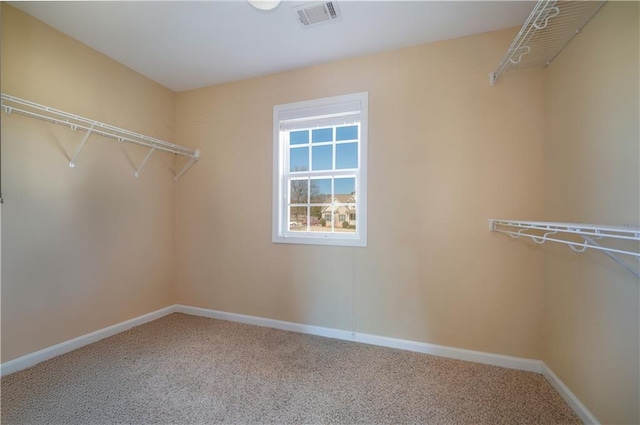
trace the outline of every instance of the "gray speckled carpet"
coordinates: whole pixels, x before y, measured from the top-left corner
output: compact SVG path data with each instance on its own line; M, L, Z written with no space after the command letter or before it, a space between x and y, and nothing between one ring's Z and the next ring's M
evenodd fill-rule
M173 314L8 376L1 380L1 411L3 424L255 424L426 424L580 424L580 420L546 381L542 375L386 348L180 314Z

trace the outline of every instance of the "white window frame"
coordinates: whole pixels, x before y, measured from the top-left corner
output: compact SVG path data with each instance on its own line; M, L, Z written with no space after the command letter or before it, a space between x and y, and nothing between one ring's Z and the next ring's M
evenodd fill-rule
M272 242L280 243L367 247L367 171L368 119L368 92L358 93L273 106L273 185ZM295 126L296 122L304 122L306 127L317 118L320 126L326 126L326 122L335 119L338 123L341 117L355 115L359 115L359 138L358 169L349 171L335 170L316 173L317 176L336 177L343 177L347 174L356 176L356 228L354 233L338 232L340 233L289 231L289 210L287 181L290 173L288 169L289 162L288 126Z

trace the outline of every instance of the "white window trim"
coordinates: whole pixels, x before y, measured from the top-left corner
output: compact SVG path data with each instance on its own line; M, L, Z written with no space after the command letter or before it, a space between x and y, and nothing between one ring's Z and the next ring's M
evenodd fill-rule
M368 92L351 94L273 106L273 176L272 243L286 243L343 246L367 247L367 156L368 134ZM358 210L356 233L331 233L307 232L303 234L289 231L284 218L288 217L287 210L287 191L284 186L284 168L286 151L280 128L281 121L285 120L289 121L323 115L342 115L355 110L360 110L360 137L359 176L356 189ZM340 170L331 172L339 174Z

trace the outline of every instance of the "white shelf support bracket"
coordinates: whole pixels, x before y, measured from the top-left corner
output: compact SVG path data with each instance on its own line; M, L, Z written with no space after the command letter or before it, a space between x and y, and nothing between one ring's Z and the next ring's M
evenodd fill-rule
M631 265L624 261L616 255L612 253L605 250L603 253L609 257L614 261L640 279L640 272L632 267ZM602 247L591 238L583 235L582 237L587 245L592 245L595 247Z
M174 178L175 181L179 180L180 177L193 165L197 162L199 158L200 152L199 150L196 150L193 156L182 169Z
M74 168L75 166L75 160L76 160L87 141L93 129L94 125L93 123L87 131L76 151L69 163L69 167ZM75 130L73 127L71 128Z
M531 238L535 244L542 244L548 241L568 245L571 250L579 254L590 248L602 252L635 276L640 278L640 268L631 265L622 259L616 254L621 254L635 257L640 261L640 251L600 245L596 240L615 241L629 241L640 242L640 229L626 226L607 226L577 223L536 222L489 219L489 231L506 234L513 239L524 237ZM580 238L585 242L580 242L566 237L572 235Z
M147 154L139 166L135 171L134 173L134 177L138 178L139 177L139 173L144 166L150 158L153 153L156 149L155 145Z

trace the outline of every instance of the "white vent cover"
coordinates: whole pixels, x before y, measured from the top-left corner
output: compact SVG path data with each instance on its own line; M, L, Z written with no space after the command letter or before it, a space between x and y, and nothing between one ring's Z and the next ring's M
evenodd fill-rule
M302 4L293 8L297 18L303 27L307 27L318 24L341 20L341 15L338 6L335 1L330 1L326 2L315 2Z

